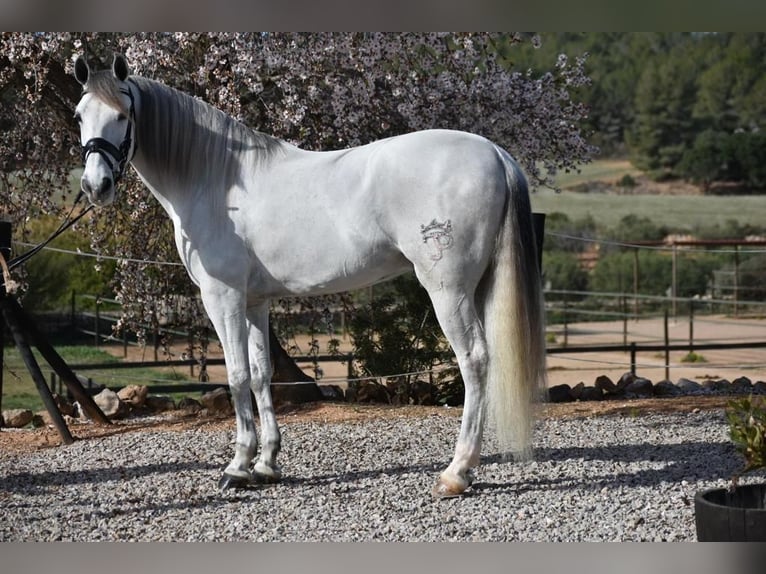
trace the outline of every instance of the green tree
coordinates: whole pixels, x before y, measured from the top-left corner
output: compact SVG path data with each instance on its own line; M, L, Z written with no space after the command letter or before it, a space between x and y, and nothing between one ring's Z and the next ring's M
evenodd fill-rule
M126 53L133 73L162 81L200 98L257 129L312 150L344 147L423 128L453 128L479 133L509 149L521 162L532 185L551 184L554 173L588 160L593 150L579 130L587 108L576 98L576 90L587 82L583 59L562 57L544 74L536 76L514 70L500 54L530 39L520 34L460 33L389 34L381 33L131 33L127 34L67 33L1 33L0 38L0 93L11 105L0 106L0 124L12 127L0 132L0 185L3 189L2 213L16 224L17 239L26 238L25 223L47 213L60 214L72 195L60 197L70 170L81 162L77 152L78 132L71 116L81 89L71 73L73 55L86 52L93 68L108 67L115 52ZM146 188L130 169L121 182L119 200L113 209L93 211L90 217L103 223L87 227L93 243L119 258L177 262L170 221L157 202L146 200ZM178 267L130 264L117 266L114 286L124 303L125 321L133 326L143 324L164 297L196 294L183 269ZM193 297L187 297L190 307L184 321L195 326L207 321Z
M664 226L658 226L649 218L645 216L639 216L635 214L629 214L621 218L619 224L613 229L608 230L606 235L610 239L621 242L642 241L654 241L662 239L667 235L668 231Z
M628 135L628 141L635 164L640 168L654 172L659 177L671 176L684 151L694 141L696 124L692 112L696 95L696 79L699 72L697 45L691 43L679 43L664 57L656 56L646 64L636 87L635 103L636 109L635 120Z
M604 255L600 258L590 276L590 286L593 291L618 292L625 292L632 291L634 283L635 254L632 250ZM672 284L672 261L669 254L655 251L639 250L638 257L638 278L639 292L645 294L663 296L667 294Z
M725 133L709 129L696 136L693 145L684 152L677 168L680 175L696 183L702 184L704 191L708 190L712 182L720 179L724 174L726 166L726 159L724 151L728 137Z
M554 290L584 291L588 289L588 273L582 266L576 255L571 253L559 251L543 252L543 280L547 288ZM546 299L555 298L554 294L547 294Z
M573 221L566 214L559 212L553 212L546 215L545 225L547 236L543 246L544 252L561 250L571 252L583 252L588 245L587 240L595 238L597 234L597 226L594 218L589 214L579 220Z

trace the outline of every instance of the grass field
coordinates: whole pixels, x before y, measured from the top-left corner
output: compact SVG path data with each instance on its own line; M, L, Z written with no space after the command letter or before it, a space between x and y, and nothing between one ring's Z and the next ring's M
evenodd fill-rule
M597 160L581 166L579 172L565 173L561 173L556 176L556 184L564 188L568 188L583 183L595 181L603 181L612 182L619 181L623 176L628 175L635 177L639 176L643 173L631 164L630 161L622 159L606 159L604 160Z
M710 196L698 195L652 194L618 194L619 186L614 186L615 193L589 193L568 191L567 188L587 182L600 181L612 184L627 174L637 178L641 173L624 160L600 160L584 166L580 174L563 174L557 178L557 184L565 190L557 193L549 189L540 189L533 193L531 198L533 211L547 213L559 212L565 214L572 220L578 220L590 214L602 227L614 227L626 215L632 214L649 218L657 224L691 232L724 225L730 220L737 220L741 226L748 224L760 227L766 226L766 197L755 195ZM662 190L662 185L658 183L657 188Z
M2 398L2 409L26 408L38 411L44 408L36 387L16 348L5 344ZM89 371L83 371L83 375L92 377L95 382L111 387L133 384L144 384L150 386L154 383L167 383L175 381L188 381L188 369L181 368L153 369L144 369ZM101 349L87 346L57 346L56 350L68 364L99 363L117 363L121 360ZM43 373L47 378L51 370L43 359L36 353L34 353Z
M693 233L702 229L723 226L730 220L737 220L741 226L748 224L760 227L766 226L766 199L762 196L687 196L665 195L633 195L589 194L566 191L556 193L549 190L538 190L531 197L533 211L545 213L562 212L574 221L591 215L599 225L606 227L615 227L624 216L632 214L649 218L659 226L664 225L674 229L682 229Z

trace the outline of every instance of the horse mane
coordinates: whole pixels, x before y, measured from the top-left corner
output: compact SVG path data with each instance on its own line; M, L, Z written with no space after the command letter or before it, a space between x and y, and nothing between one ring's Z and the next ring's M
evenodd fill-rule
M156 174L174 184L184 186L210 183L211 192L223 183L226 189L239 182L244 152L258 150L257 154L248 154L259 161L266 161L282 146L281 140L254 130L205 102L159 82L138 76L132 76L127 80L138 89L140 105L136 115L136 133L138 148L146 161L150 163ZM97 72L88 79L87 90L119 109L125 108L119 93L119 85L111 72Z
M91 72L83 89L83 93L92 93L104 102L122 113L127 115L129 111L124 104L120 88L113 73L105 70L103 71Z

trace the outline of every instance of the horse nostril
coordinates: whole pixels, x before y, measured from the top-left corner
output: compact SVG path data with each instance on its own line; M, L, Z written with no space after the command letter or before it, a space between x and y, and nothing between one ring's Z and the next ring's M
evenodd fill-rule
M92 190L90 183L87 179L83 178L82 180L81 178L81 187L82 191L89 195L91 194Z
M111 179L107 178L109 177L104 177L102 180L98 190L99 194L109 190L112 184Z

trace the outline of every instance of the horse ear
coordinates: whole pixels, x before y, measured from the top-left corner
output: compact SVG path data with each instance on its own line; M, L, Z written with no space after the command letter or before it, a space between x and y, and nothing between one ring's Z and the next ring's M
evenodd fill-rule
M75 62L74 68L76 80L82 85L84 86L87 82L89 74L89 68L87 63L82 56L78 56Z
M124 82L128 78L129 74L129 70L127 62L123 56L119 54L114 55L113 68L113 72L117 79Z

